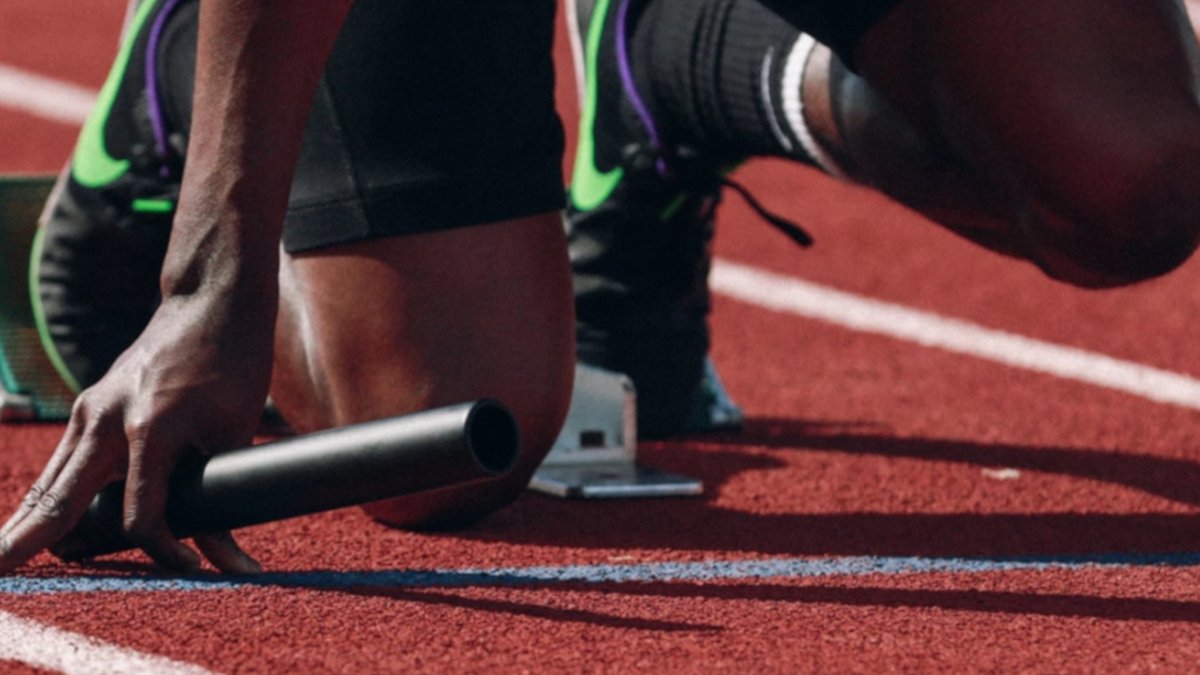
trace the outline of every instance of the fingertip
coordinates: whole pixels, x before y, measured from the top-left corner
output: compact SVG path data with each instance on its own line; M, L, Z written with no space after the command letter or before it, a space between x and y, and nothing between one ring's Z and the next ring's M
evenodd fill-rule
M194 539L197 546L211 563L221 571L225 573L239 575L252 575L261 573L263 569L261 564L242 549L230 533L225 532L212 535L199 536Z
M238 549L236 553L220 557L209 556L209 560L223 573L238 575L256 575L263 572L263 567L258 561Z
M247 555L242 557L238 562L236 566L222 571L225 571L233 574L250 575L262 574L263 570L261 563Z
M258 574L264 571L262 564L256 559L243 551L239 549L243 563L245 566L245 573L252 574Z
M23 560L13 557L11 543L7 536L0 535L0 575L5 575L13 571L23 563Z
M141 545L142 549L159 565L175 571L191 574L200 572L202 568L202 560L199 554L189 547L173 539L163 539L152 543L144 541Z

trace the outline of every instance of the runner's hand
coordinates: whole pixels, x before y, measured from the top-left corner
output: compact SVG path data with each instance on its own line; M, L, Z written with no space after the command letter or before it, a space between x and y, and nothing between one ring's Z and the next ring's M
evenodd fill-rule
M68 533L106 483L126 478L123 524L127 536L158 563L174 570L193 571L200 567L200 556L171 535L164 516L169 476L185 453L219 451L249 444L264 404L270 371L273 316L251 320L237 315L236 302L202 293L171 298L161 306L140 338L120 357L106 376L78 397L64 435L43 472L0 533L0 573L9 572ZM194 538L197 546L215 567L229 573L253 573L260 565L241 550L228 533Z

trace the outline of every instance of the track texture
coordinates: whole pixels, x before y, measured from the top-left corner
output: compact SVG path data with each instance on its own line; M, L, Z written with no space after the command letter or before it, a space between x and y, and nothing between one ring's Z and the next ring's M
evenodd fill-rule
M1200 412L776 312L717 296L714 355L733 395L751 416L743 434L649 444L640 453L647 464L701 476L708 488L702 499L609 503L566 502L531 494L467 532L432 536L392 531L351 510L249 529L240 540L279 576L246 586L185 585L173 591L121 585L156 572L133 553L88 566L65 566L44 555L23 573L25 585L0 583L0 610L121 646L222 672L712 671L1193 671L1200 657L1200 566L1186 555L1200 550ZM875 195L778 162L757 162L739 175L765 203L803 222L819 240L813 251L798 251L731 196L721 213L716 253L728 260L1058 344L1074 346L1195 377L1200 375L1193 328L1200 313L1200 264L1138 288L1102 293L1076 291L1046 280L1031 267L981 251ZM0 63L95 89L104 76L124 9L118 0L80 4L59 0L6 0L0 4ZM674 562L839 559L846 556L879 558L876 572L729 578L699 574L666 580L616 578L629 565ZM68 154L75 129L0 107L0 171L56 171ZM13 507L53 447L61 426L0 426L0 506ZM519 581L460 572L575 564L596 578L565 580L546 574ZM575 103L565 41L560 40L560 102L570 130ZM945 571L913 571L887 562L906 557L945 562ZM1116 556L1130 564L1074 565L1077 555ZM1039 570L1011 563L1024 555L1064 563ZM63 592L35 591L28 577L66 582ZM69 584L97 577L112 584L105 592ZM43 672L22 663L0 660L2 672ZM431 579L402 576L412 570L459 571ZM1163 565L1142 554L1167 554Z

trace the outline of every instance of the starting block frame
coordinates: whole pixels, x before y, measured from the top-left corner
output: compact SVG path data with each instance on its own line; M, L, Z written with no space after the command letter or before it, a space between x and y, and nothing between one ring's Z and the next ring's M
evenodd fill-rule
M637 464L636 392L632 381L625 375L577 363L572 401L564 427L553 448L531 480L530 489L554 496L568 498L621 498L695 496L703 493L703 485L700 480L655 469Z

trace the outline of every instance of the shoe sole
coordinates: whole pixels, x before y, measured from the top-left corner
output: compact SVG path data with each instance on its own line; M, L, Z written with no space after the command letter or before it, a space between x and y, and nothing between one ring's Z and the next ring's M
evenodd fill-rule
M29 266L37 228L38 217L55 183L55 176L24 176L20 177L0 177L0 422L65 419L70 410L75 395L59 375L44 348L31 300Z

